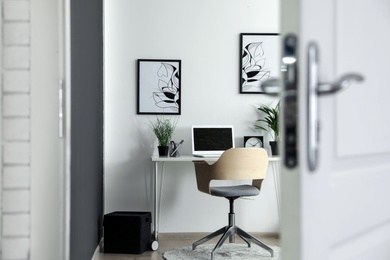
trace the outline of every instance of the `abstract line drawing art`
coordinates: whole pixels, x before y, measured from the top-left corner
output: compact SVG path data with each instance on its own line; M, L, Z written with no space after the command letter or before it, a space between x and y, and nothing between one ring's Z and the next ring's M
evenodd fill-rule
M280 44L280 39L279 34L270 34L248 33L240 33L240 83L239 87L240 93L245 94L263 93L261 86L262 83L270 79L274 79L280 77L280 64L279 60Z
M138 87L137 110L137 114L166 114L181 115L181 60L161 60L139 59L138 62Z

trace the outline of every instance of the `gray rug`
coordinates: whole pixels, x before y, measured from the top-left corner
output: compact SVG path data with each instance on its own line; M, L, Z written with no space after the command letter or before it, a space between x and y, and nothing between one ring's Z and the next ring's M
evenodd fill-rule
M226 259L249 260L263 260L267 259L278 260L280 259L280 248L275 246L270 246L274 251L274 257L271 257L269 253L263 249L256 245L252 245L249 249L246 244L225 244L217 250L214 256L214 260ZM206 244L198 246L195 250L192 250L192 246L188 247L176 248L163 254L164 259L169 260L211 260L211 252L215 245Z

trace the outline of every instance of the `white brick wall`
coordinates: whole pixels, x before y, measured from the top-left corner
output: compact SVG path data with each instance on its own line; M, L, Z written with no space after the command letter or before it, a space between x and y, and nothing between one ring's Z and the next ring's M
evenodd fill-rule
M13 189L9 190L4 188L3 193L3 214L6 213L24 213L29 212L30 208L30 191L26 189Z
M5 142L3 145L3 167L7 165L28 165L30 162L30 144L27 142Z
M21 118L4 118L3 121L3 138L4 140L13 141L28 141L30 138L30 130L29 132L30 121L28 117L24 118L23 117Z
M6 94L8 95L3 95L3 116L6 117L28 117L30 114L30 95L28 94Z
M2 111L1 118L2 135L1 150L2 148L0 190L2 199L0 211L1 219L0 259L7 260L30 260L30 223L31 219L30 210L30 185L30 175L31 171L30 164L31 151L30 146L30 70L30 0L0 0L2 5L2 40L1 44L2 52L1 70L2 75L1 88L2 94L1 107Z
M29 52L30 48L25 46L5 46L7 47L3 47L3 64L4 68L9 69L28 69L29 67L29 58L30 54Z
M4 24L3 29L4 45L28 45L30 40L30 36L29 23L27 22L15 22L11 23L12 22Z
M6 92L26 92L26 93L30 91L30 74L29 70L9 70L7 71L3 71L3 91Z
M6 189L28 189L30 186L30 170L29 166L7 166L3 167L3 188Z
M30 15L30 10L29 1L25 0L3 0L3 19L7 21L29 21Z
M3 235L6 236L27 236L29 235L30 225L30 215L28 214L6 214L8 215L4 215L3 220L4 227L3 228Z
M9 259L10 260L29 259L29 255L30 241L28 237L13 237L5 239L2 240L3 250L2 254L3 260Z

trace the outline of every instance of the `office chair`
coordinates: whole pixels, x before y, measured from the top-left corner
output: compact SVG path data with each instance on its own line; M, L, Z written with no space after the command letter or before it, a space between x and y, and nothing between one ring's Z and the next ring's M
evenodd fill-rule
M230 207L230 211L228 215L228 225L220 229L193 243L192 248L194 251L197 246L219 235L223 234L212 251L211 256L211 260L213 260L215 251L221 247L225 240L229 237L229 243L235 243L235 233L248 244L249 248L252 242L263 248L270 253L273 258L274 253L272 249L240 228L235 225L234 201L240 197L255 196L259 194L262 182L266 175L268 164L268 156L266 151L262 148L232 148L225 151L215 163L210 165L205 160L193 160L195 168L198 190L213 196L224 197L229 200ZM212 180L251 180L253 185L247 184L230 186L214 187L210 185Z

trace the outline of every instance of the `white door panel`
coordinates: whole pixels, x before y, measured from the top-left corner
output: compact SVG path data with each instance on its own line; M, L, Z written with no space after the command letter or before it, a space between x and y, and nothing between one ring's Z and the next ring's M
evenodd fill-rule
M390 125L387 121L390 108L389 64L390 56L390 2L386 0L342 0L323 1L319 0L296 0L296 13L286 8L291 4L289 0L282 0L282 35L291 32L298 36L298 137L299 165L292 170L282 165L282 260L370 259L390 260L390 209L388 201L390 197ZM354 83L348 88L333 95L319 97L319 162L315 171L309 171L307 140L308 133L307 112L307 47L310 42L317 42L319 49L319 82L332 82L345 73L356 72L364 74L364 83ZM287 19L296 19L290 23ZM298 28L289 26L298 24Z
M367 167L359 170L344 171L334 174L338 177L331 178L329 183L330 189L329 195L330 207L330 219L334 220L330 226L329 232L334 244L343 243L343 241L360 236L362 234L367 233L373 228L384 225L390 218L390 212L386 203L384 203L385 197L388 193L388 185L390 182L390 164L386 167L381 169L375 169Z
M378 259L388 259L390 252L390 247L388 246L390 243L390 223L379 226L370 230L365 233L363 238L360 236L351 238L340 243L342 245L333 247L328 259L333 260L348 260L352 259L355 260Z
M349 71L358 71L365 75L365 82L352 87L344 93L337 94L337 152L339 156L366 155L377 153L390 152L390 146L389 139L385 137L390 133L390 124L377 125L384 119L378 110L390 111L390 103L388 99L390 92L388 85L388 67L390 55L390 31L388 27L390 23L390 2L386 0L364 0L358 1L348 0L336 2L337 17L336 15L335 60L336 75L339 75Z

